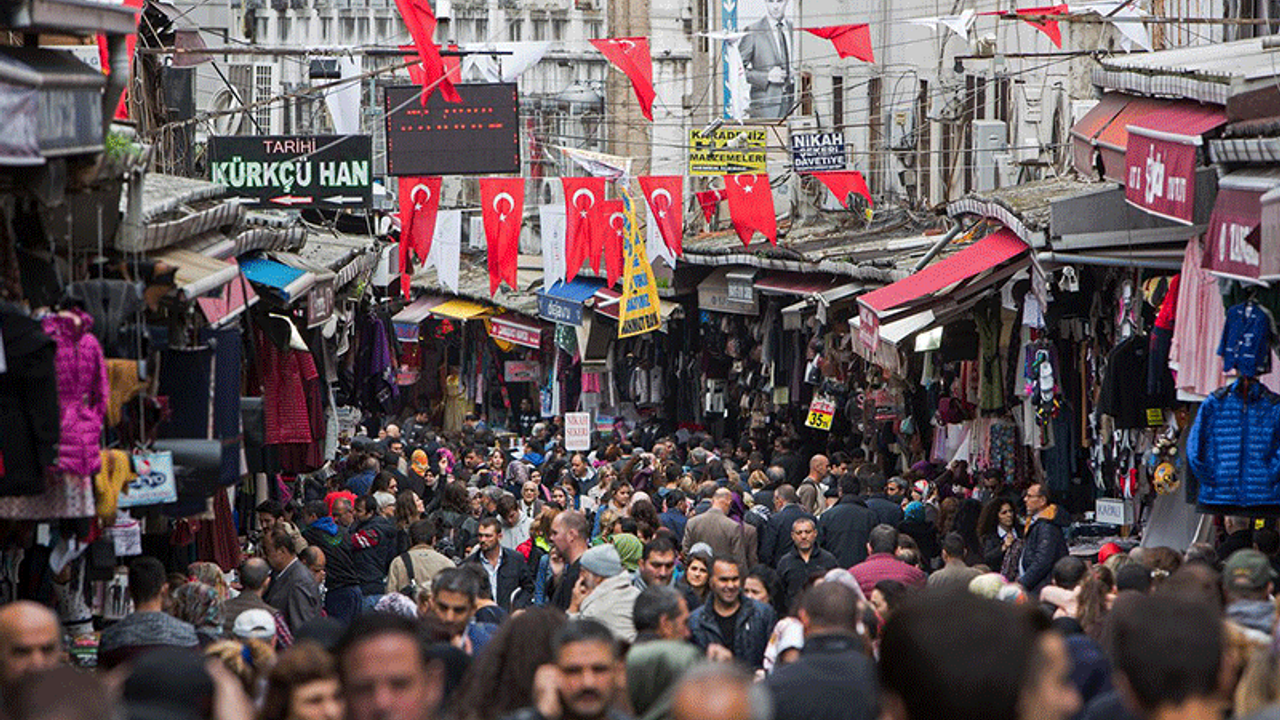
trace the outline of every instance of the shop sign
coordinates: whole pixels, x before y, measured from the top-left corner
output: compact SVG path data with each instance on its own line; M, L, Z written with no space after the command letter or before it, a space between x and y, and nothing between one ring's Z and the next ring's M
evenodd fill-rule
M1261 272L1260 194L1249 190L1220 188L1217 197L1206 234L1206 246L1203 256L1202 266L1211 272L1229 277L1251 281L1257 281Z
M130 481L118 499L118 505L123 508L171 503L177 501L177 489L171 450L132 455L132 464L136 477Z
M1131 525L1134 521L1132 505L1124 499L1104 498L1098 498L1095 502L1095 521L1100 524L1121 525Z
M652 268L644 245L640 240L633 203L628 193L623 189L624 209L623 247L624 267L621 297L619 303L618 338L634 336L657 330L661 326L660 306Z
M313 328L327 321L333 314L335 303L334 279L319 280L308 292L307 301L307 328Z
M1197 151L1196 146L1146 137L1136 128L1130 132L1126 153L1126 175L1125 198L1131 204L1157 216L1188 224L1193 222L1195 202L1195 179Z
M591 421L591 413L574 412L565 414L565 427L564 431L565 449L569 451L585 451L590 449Z
M581 327L583 318L583 309L582 304L568 299L560 298L544 293L538 294L539 302L539 316L550 322Z
M878 348L879 340L879 318L875 311L867 306L859 304L859 342L874 353Z
M444 100L442 93L432 93L424 106L420 101L422 89L417 85L387 87L385 93L387 174L394 176L415 176L519 173L521 162L517 85L512 83L458 85L463 102L451 103Z
M540 374L540 366L538 362L534 361L505 361L504 366L504 382L537 382Z
M215 136L209 138L208 149L211 181L229 187L233 196L247 202L249 207L288 209L321 208L369 208L372 203L372 141L369 135L324 135L320 136Z
M766 174L766 145L767 135L765 127L734 127L720 127L705 137L702 130L691 129L689 143L689 174L693 176L717 176L743 174Z
M597 415L596 420L596 430L603 434L613 433L614 429L614 417L607 415Z
M796 133L791 135L792 168L794 172L814 172L840 170L846 169L846 156L845 139L842 132L816 132L814 133Z
M815 394L811 402L805 424L807 427L830 432L835 412L835 402L831 397L823 394Z
M489 330L490 335L494 338L522 346L536 349L541 347L541 328L533 328L513 323L504 322L491 318Z

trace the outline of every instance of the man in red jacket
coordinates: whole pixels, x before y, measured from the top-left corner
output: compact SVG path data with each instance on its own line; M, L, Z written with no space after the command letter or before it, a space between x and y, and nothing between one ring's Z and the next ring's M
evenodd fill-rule
M881 524L872 529L869 537L868 548L869 555L866 560L852 567L850 571L858 582L865 596L869 598L875 585L882 580L897 580L908 587L923 588L926 583L926 575L922 570L899 560L894 556L898 541L899 534L896 529L888 525Z

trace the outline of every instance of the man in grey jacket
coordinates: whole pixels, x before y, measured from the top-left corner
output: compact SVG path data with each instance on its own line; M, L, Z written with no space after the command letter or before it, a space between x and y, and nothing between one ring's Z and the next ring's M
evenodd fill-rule
M632 583L632 576L625 572L617 551L612 544L603 544L590 549L582 555L579 578L574 588L569 610L569 617L594 619L606 626L620 641L633 642L636 636L633 618L634 603L640 592Z

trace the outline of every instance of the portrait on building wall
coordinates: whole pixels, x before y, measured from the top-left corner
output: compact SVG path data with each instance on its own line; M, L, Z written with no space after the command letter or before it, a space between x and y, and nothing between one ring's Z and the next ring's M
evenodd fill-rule
M738 27L745 35L738 43L750 95L747 117L758 119L783 119L789 114L796 100L797 78L796 38L794 20L795 0L738 0Z

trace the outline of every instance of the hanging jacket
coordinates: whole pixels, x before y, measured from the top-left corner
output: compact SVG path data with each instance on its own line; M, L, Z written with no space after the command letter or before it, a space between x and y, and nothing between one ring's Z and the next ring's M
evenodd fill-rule
M53 465L58 456L60 429L59 405L55 372L55 344L42 330L40 324L12 305L0 304L0 340L2 340L6 371L0 374L0 496L37 495L46 490L44 469Z
M101 466L99 442L105 419L109 393L106 363L98 340L91 332L94 320L85 312L74 309L69 311L45 316L42 321L43 330L58 345L55 357L61 428L57 466L59 470L79 476L93 476Z
M1200 504L1250 507L1280 504L1280 486L1276 481L1280 474L1280 397L1257 382L1251 384L1245 398L1240 391L1240 380L1214 392L1202 403L1188 438L1187 461L1200 484L1199 499Z

